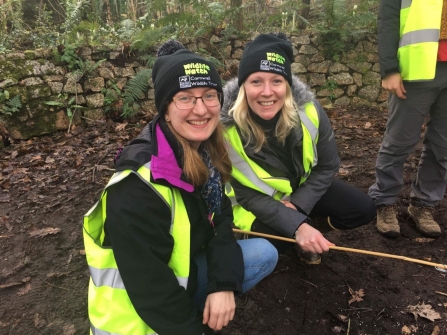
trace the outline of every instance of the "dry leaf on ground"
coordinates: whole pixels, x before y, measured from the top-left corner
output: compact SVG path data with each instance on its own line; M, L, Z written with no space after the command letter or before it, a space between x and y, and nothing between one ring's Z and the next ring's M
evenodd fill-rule
M365 296L364 290L363 289L357 290L359 291L354 291L353 289L348 286L349 292L350 293L352 297L348 302L349 305L354 302L358 302L363 301L362 297Z
M33 237L41 237L45 236L49 234L55 234L59 232L61 230L58 228L43 228L45 229L36 230L29 232L30 236Z
M417 320L418 316L425 318L433 322L434 321L441 318L440 314L433 310L431 305L423 303L422 301L422 304L412 305L407 306L406 312L414 314L415 320Z

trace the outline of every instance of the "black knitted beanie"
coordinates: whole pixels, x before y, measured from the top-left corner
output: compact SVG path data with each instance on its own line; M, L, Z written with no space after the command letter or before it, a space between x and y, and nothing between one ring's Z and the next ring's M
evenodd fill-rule
M222 94L222 86L220 77L215 67L208 61L202 57L186 49L180 42L174 40L170 40L161 45L157 53L157 58L152 69L152 78L154 85L155 104L159 114L163 116L166 112L167 106L175 94L182 90L197 87L208 87L213 88Z
M293 61L293 49L285 34L282 33L260 34L251 42L247 43L245 48L239 65L238 78L238 85L241 86L248 76L258 71L274 73L282 75L292 87L292 81L291 64Z

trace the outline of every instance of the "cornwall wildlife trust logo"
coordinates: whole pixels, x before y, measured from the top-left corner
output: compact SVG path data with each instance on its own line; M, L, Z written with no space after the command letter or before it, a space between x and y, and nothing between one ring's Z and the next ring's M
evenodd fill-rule
M276 72L282 75L288 75L286 70L285 63L285 58L282 56L276 53L271 52L267 52L266 55L266 59L260 61L260 70L263 71L272 72Z
M180 77L179 78L179 86L181 89L186 88L193 86L191 85L190 76L182 76Z

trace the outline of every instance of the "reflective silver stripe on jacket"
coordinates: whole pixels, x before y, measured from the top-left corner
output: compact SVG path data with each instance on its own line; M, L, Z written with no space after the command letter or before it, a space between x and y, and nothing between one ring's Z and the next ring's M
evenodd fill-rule
M309 132L311 136L313 149L313 162L312 167L317 165L318 161L317 149L316 144L316 139L318 135L318 128L314 125L305 112L305 111L300 110L299 113L300 119ZM310 169L309 172L305 175L306 179L310 173Z
M104 286L108 286L117 289L125 289L121 276L118 269L112 268L100 269L89 266L89 269L91 276L93 282L96 287Z
M121 276L118 269L114 268L99 269L91 266L89 268L90 274L93 282L96 287L104 286L108 286L117 289L125 289ZM176 277L178 281L180 286L187 288L188 281L188 277Z
M399 47L403 47L409 45L418 43L431 42L438 42L439 40L440 34L440 30L438 29L422 29L424 30L419 30L406 33L403 35L399 43Z
M232 196L229 196L229 198L231 202L232 206L234 206L238 205L236 198L234 194L234 192ZM228 181L225 185L225 193L227 194L231 192L232 190L231 184Z
M99 329L95 327L91 324L90 325L91 331L93 335L119 335L121 334L112 333ZM149 333L145 335L159 335L156 333Z
M401 9L404 9L410 7L412 3L412 0L402 0L401 3Z
M250 180L253 184L263 191L264 193L273 197L277 190L263 182L256 174L251 168L249 164L234 150L230 143L228 143L230 159L232 163L239 171L243 173L246 178Z

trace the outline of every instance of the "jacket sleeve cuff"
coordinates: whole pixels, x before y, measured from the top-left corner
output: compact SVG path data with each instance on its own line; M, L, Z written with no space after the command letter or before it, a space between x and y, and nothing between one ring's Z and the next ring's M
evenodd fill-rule
M232 291L236 293L242 293L242 285L231 281L210 281L207 286L207 290L208 294L215 293L215 292Z

